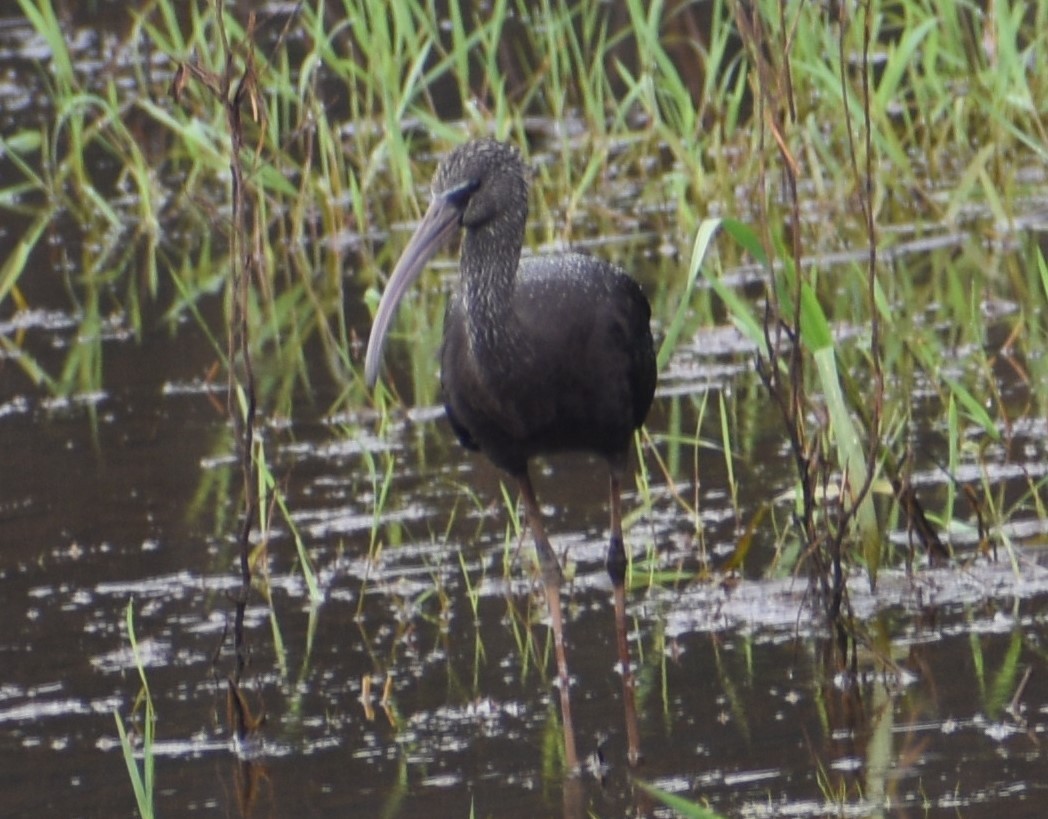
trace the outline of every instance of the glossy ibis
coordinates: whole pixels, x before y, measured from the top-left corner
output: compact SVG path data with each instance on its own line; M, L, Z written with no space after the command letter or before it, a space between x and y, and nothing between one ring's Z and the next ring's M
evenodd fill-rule
M579 766L572 724L560 594L562 573L545 528L527 468L533 456L572 450L602 455L610 467L610 541L606 565L613 584L618 651L623 681L629 761L639 759L639 740L626 632L624 583L627 561L622 538L620 484L635 431L644 423L656 385L656 362L650 324L650 306L637 283L619 267L575 253L520 258L529 203L526 166L513 146L480 138L455 149L440 164L433 181L431 204L395 267L375 316L365 360L365 378L370 387L376 382L384 341L399 301L429 260L456 231L463 230L459 283L446 308L440 377L448 420L463 445L480 451L517 481L537 551L553 629L565 741L565 761L570 770Z

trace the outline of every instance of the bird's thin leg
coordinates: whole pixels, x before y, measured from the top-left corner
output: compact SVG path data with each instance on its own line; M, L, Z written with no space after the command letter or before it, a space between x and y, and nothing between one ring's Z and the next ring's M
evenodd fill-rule
M628 564L622 533L620 471L612 465L610 476L610 499L611 535L606 562L606 567L613 586L614 610L618 655L622 677L623 699L627 737L627 758L630 765L636 765L640 759L640 746L633 675L628 648L625 605L625 580Z
M565 748L565 763L569 771L574 772L579 766L570 703L570 683L565 648L563 616L560 595L562 575L558 560L547 538L541 515L529 476L526 472L517 478L524 503L527 522L532 532L537 552L553 630L555 654L559 684Z

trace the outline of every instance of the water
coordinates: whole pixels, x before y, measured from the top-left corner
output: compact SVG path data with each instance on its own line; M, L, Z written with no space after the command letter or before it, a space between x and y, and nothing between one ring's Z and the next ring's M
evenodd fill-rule
M704 445L680 448L672 485L645 444L650 498L627 481L628 539L639 565L659 574L653 586L639 573L628 600L644 762L635 772L627 768L609 586L603 567L606 507L602 466L581 457L540 464L535 480L554 541L568 568L567 615L576 735L588 767L578 779L565 781L558 756L559 712L544 601L528 542L519 540L504 501L498 472L457 446L438 406L401 410L381 435L369 407L330 412L340 386L320 379L311 394L299 394L288 419L268 419L261 431L269 460L317 573L322 599L311 603L287 526L276 515L246 622L250 656L243 686L249 708L266 723L250 746L233 747L226 722L238 486L221 380L214 381L214 349L191 321L172 327L147 307L140 339L116 310L97 331L105 370L100 386L58 400L30 384L10 347L0 358L0 622L0 779L5 815L133 816L134 803L113 714L132 724L140 682L124 621L131 603L139 653L157 710L156 780L158 815L623 816L672 814L632 782L635 777L733 816L1042 816L1048 803L1043 749L1048 718L1048 674L1044 671L1048 569L1041 565L1048 523L1028 513L1009 519L996 561L980 552L971 512L956 513L968 526L949 533L960 558L951 568L884 569L874 594L861 573L850 579L851 604L864 636L854 673L840 671L803 576L764 571L780 557L776 533L790 515L793 466L744 339L728 325L700 329L665 369L648 430L664 460L674 457L667 433L698 429ZM956 475L1012 503L1032 492L1043 501L1046 428L1028 369L1001 358L993 376L1015 420L1008 442L963 465ZM32 310L2 305L0 333L55 369L71 350L92 345L43 255L26 281ZM929 509L941 509L948 486L942 412L932 385L916 386L913 447L921 453L913 479ZM737 410L739 497L732 499L713 406L721 395ZM744 572L719 572L758 508L772 506ZM380 511L382 548L371 548L376 496L367 458L381 466L387 453L395 459L390 492ZM1006 289L987 301L1004 335L1015 308ZM910 251L937 271L941 246ZM357 307L349 318L357 335L367 334L366 313ZM892 523L888 535L900 546L908 540L902 524ZM2 237L5 258L19 232L14 225Z
M269 585L285 654L276 654L269 611L257 596L248 608L248 703L268 715L260 751L249 760L232 753L225 726L230 596L236 587L230 505L219 502L234 484L220 394L189 374L207 370L206 348L158 330L138 344L118 335L105 343L110 368L102 392L57 402L8 379L0 419L3 472L3 668L0 692L4 793L8 815L119 815L133 812L129 780L121 758L112 711L129 716L139 685L124 626L124 608L132 600L139 645L158 713L157 781L159 813L337 813L469 816L585 815L575 803L605 816L662 810L628 786L608 584L603 571L604 481L584 458L543 468L538 491L550 506L550 531L574 570L567 610L579 752L605 754L605 781L588 772L567 799L554 752L559 726L542 596L527 547L517 550L493 469L457 449L439 412L416 411L385 439L347 436L353 417L305 418L266 432L298 526L318 569L324 602L311 606L286 532L278 530L269 545ZM863 651L856 678L826 664L829 638L807 606L805 580L711 576L633 592L630 599L644 762L636 775L665 789L703 799L732 816L812 816L841 811L849 815L1039 815L1043 802L1043 749L1048 693L1043 666L1046 572L1026 549L1017 567L967 555L962 566L908 575L900 568L883 573L875 596L860 576L852 583L853 605L877 651ZM401 521L402 542L367 559L373 500L361 473L361 450L387 448L398 454L387 519ZM633 523L628 540L642 551L653 545L660 568L696 569L696 550L670 509ZM732 513L721 475L703 475L703 512L711 545L730 546ZM743 369L722 377L725 353L693 355L694 383L751 381ZM63 322L47 322L29 332L32 345L73 343ZM1026 521L1011 533L1018 544L1043 542L1044 522ZM784 466L777 483L742 483L746 491L769 496L789 487ZM1024 446L1043 456L1043 429L1033 428ZM1039 455L1016 465L1037 477L1045 462ZM1002 470L993 480L1002 489L1023 478ZM661 397L653 419L665 419L670 397ZM424 435L426 460L420 465L413 442ZM391 703L378 702L389 680ZM361 702L367 678L373 701Z

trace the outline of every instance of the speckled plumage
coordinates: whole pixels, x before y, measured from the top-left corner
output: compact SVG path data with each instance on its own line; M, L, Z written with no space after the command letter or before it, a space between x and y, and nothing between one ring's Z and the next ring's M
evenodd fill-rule
M652 401L656 382L656 360L650 326L650 306L636 282L616 266L577 253L520 258L528 207L526 170L515 148L488 139L475 140L453 151L441 164L434 179L432 202L394 269L375 316L365 358L365 380L372 385L377 380L383 345L398 303L433 254L458 230L463 230L460 281L447 306L441 359L443 393L450 423L465 446L479 450L516 479L534 538L549 608L558 673L567 768L578 769L579 761L573 732L560 591L562 578L558 560L548 538L527 468L531 457L567 450L589 451L609 461L610 531L607 567L613 586L616 631L630 763L640 759L639 734L627 638L624 583L628 562L622 538L620 480L634 431L643 423Z
M452 297L447 309L441 373L445 403L451 423L463 444L487 453L494 463L512 474L519 475L531 456L569 450L594 452L621 466L635 429L642 424L650 406L655 386L654 350L649 327L650 309L637 284L618 268L584 255L526 257L516 272L508 309L468 311L461 291Z
M485 453L497 465L514 475L522 474L530 457L566 450L592 451L621 467L635 429L643 423L653 397L656 375L649 305L637 283L620 268L591 257L575 253L519 258L527 213L527 183L517 151L499 143L483 140L457 150L440 166L434 184L434 196L458 188L473 189L462 214L461 280L446 310L441 380L449 418L462 443Z

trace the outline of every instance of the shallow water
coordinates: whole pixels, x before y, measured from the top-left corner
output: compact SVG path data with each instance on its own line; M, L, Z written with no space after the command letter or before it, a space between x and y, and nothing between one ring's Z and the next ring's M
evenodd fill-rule
M538 478L557 547L565 553L573 575L568 612L576 727L581 753L602 752L608 769L564 788L555 754L559 725L542 600L528 549L509 531L496 474L479 459L459 451L438 411L414 410L385 437L357 436L353 416L297 420L266 430L275 468L284 478L293 515L318 570L324 602L311 607L286 531L269 543L269 585L285 654L275 656L269 611L257 597L248 608L248 702L268 715L260 746L249 756L232 753L225 727L226 630L236 583L228 506L219 502L233 482L226 425L214 389L186 374L206 370L206 354L193 361L192 330L173 338L158 332L138 344L117 336L106 343L107 360L118 360L100 393L53 402L23 387L6 391L0 407L0 444L7 460L3 482L3 668L0 692L5 809L12 815L120 815L133 811L129 781L120 754L112 711L128 716L139 686L123 623L129 599L158 718L157 776L159 813L358 813L406 816L493 816L666 814L628 784L608 585L603 569L604 481L586 459L553 462ZM1043 660L1048 571L1036 564L1045 521L1027 520L1014 525L1017 566L971 557L949 569L884 572L875 595L861 576L852 582L852 603L878 653L864 652L855 678L826 664L829 636L815 626L803 579L713 576L635 590L629 598L644 759L636 775L665 789L703 799L730 816L814 816L841 811L848 815L1038 815L1045 802L1042 747L1048 718L1048 683ZM661 568L695 572L702 561L672 505L656 502L652 514L633 522L628 540ZM398 457L393 490L383 513L402 539L368 559L373 502L359 453L387 448ZM700 489L706 542L714 556L734 542L734 519L715 457ZM746 384L754 376L702 340L670 370L694 372L693 384ZM1034 427L1017 447L1031 456L992 476L999 488L1044 469L1044 429ZM767 478L742 481L744 509L790 487L786 465L742 468ZM47 322L29 332L32 345L75 343L61 322ZM660 397L650 430L656 436L673 395ZM160 368L175 346L182 365ZM369 677L373 702L360 699ZM390 703L377 701L389 680Z
M591 765L574 781L561 774L559 712L545 607L529 544L518 539L494 469L457 446L437 405L401 409L381 435L370 407L329 414L339 388L323 382L262 429L267 455L318 575L322 599L311 603L288 529L275 517L265 562L271 605L257 592L246 609L250 659L244 686L249 706L267 718L256 743L235 748L227 736L225 679L232 666L228 633L238 581L235 542L238 482L220 377L213 384L214 351L195 323L170 326L147 312L140 340L117 311L98 329L105 372L100 387L58 400L31 386L9 352L0 357L0 622L0 786L4 815L133 816L134 802L112 714L131 722L140 683L124 623L128 602L157 715L157 814L507 817L672 815L632 783L635 777L735 816L1042 816L1048 804L1044 754L1048 717L1046 521L1022 512L996 533L997 561L978 551L974 518L960 500L950 539L959 557L949 568L886 568L874 593L860 574L849 582L851 605L865 632L855 674L839 672L804 578L767 570L778 559L776 528L789 520L792 467L777 418L752 368L752 351L729 325L699 329L664 370L642 451L649 487L627 483L628 540L638 563L628 603L644 761L628 770L605 557L606 481L600 463L571 457L541 464L535 482L568 572L568 633L577 739ZM1044 488L1048 425L1033 411L1039 387L1004 361L994 373L1004 404L1015 411L1007 442L960 464L955 478L987 488L1008 503ZM0 312L0 331L47 366L58 368L70 350L91 344L66 298L66 283L41 255L27 285L32 308ZM913 482L927 508L939 511L947 494L945 433L934 385L914 387ZM744 445L733 463L741 494L731 497L714 404L725 397ZM772 508L742 573L718 571L739 541L742 526L765 504ZM379 512L380 549L372 546L376 495L367 459L381 467L387 454L395 460L390 491ZM1015 302L1001 281L985 307L1000 319L986 345L1001 346ZM945 230L941 241L905 248L935 272L934 254L980 242ZM350 291L354 331L366 336L367 319L359 291ZM658 468L653 451L677 463L671 483ZM680 430L700 436L702 447L673 446ZM900 523L888 522L889 536L901 549L908 539ZM20 233L13 222L0 238L0 258ZM1021 222L1025 232L1045 227L1036 214Z

